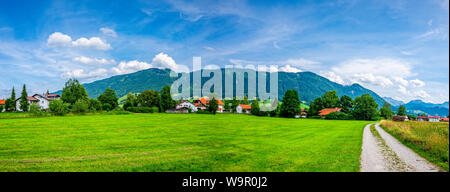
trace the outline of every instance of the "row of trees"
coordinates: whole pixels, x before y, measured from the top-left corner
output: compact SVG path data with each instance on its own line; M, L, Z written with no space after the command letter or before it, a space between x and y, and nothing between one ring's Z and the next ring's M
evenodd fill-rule
M136 112L136 110L143 111L153 111L153 108L158 110L158 112L164 112L168 109L175 107L176 101L172 99L169 86L165 85L160 91L146 90L140 93L136 96L135 94L131 93L128 94L125 102L123 106L124 110Z
M10 98L7 98L5 102L5 106L0 106L0 112L3 111L3 107L4 107L5 111L11 112L17 110L16 99L15 89L13 86ZM24 83L21 95L19 99L20 108L21 110L26 112L30 110L29 109L30 104L29 104L27 99L28 95L26 90L26 86Z

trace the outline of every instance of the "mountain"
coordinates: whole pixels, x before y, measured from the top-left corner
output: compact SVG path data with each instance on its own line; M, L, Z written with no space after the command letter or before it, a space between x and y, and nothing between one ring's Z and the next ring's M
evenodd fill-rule
M441 104L439 104L427 103L420 100L413 100L404 105L406 106L407 112L415 114L424 113L431 115L448 116L449 114L449 102L445 102Z
M399 101L394 99L390 97L383 97L384 100L393 106L397 106L405 104L403 101Z
M278 88L279 99L281 100L284 94L287 89L294 89L298 91L300 100L309 102L322 95L327 91L336 90L339 96L347 95L353 98L366 93L370 94L381 107L385 101L378 95L376 93L357 84L346 86L333 82L323 77L311 72L288 73L284 72L279 72L278 77L279 81ZM89 96L96 99L108 87L109 87L115 90L119 98L131 92L138 93L148 89L161 90L162 87L167 84L173 84L171 83L177 79L169 76L170 70L168 69L160 69L152 68L128 74L115 76L108 78L84 84ZM62 93L60 91L56 93ZM207 80L207 78L202 80Z

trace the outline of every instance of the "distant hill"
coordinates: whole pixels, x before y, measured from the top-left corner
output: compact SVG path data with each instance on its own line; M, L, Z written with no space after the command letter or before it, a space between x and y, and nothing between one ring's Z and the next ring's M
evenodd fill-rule
M311 72L288 73L284 72L279 72L279 83L278 88L280 101L287 89L296 89L299 93L300 100L309 102L322 95L327 91L336 90L339 96L347 95L353 98L366 93L370 94L381 107L385 101L378 95L376 93L357 84L346 86L333 82L323 77ZM170 69L161 69L151 68L149 69L140 71L124 75L119 75L85 84L84 85L88 93L89 97L94 98L98 97L108 87L109 87L115 90L119 98L131 92L138 93L148 89L161 90L162 87L167 84L173 84L171 83L177 79L169 77Z
M390 97L383 97L384 100L393 106L397 106L405 104L403 101L399 101L394 99Z
M448 102L442 103L444 104L439 104L427 103L420 100L413 100L404 105L409 113L418 114L423 112L429 115L435 115L444 116L448 116L449 114L449 107Z

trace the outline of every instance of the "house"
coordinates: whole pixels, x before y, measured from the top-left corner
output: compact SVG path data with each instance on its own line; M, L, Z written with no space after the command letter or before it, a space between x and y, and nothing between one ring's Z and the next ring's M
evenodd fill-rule
M32 103L37 103L40 107L42 109L48 109L50 101L59 99L60 97L60 96L56 94L52 94L53 95L49 98L50 97L46 97L51 94L45 94L47 96L44 96L39 94L35 94L32 96L27 97L28 102L31 106ZM16 102L16 109L19 111L21 111L20 106L20 98L17 98L15 102Z
M321 110L320 110L318 115L324 117L324 116L329 114L333 112L340 112L342 108L326 108Z
M6 100L4 99L0 99L0 106L3 106L2 110L0 110L0 112L3 112L5 110L4 107Z
M250 113L251 107L251 105L247 105L239 104L236 108L236 112L239 113L248 113L246 114Z
M441 118L441 122L449 122L449 118Z
M300 112L299 117L304 118L308 117L307 116L307 111L305 109L301 108L300 107L301 113Z
M439 116L428 116L428 121L433 122L440 122L441 117Z
M205 110L209 104L209 102L210 100L206 98L203 97L197 100L195 100L194 105L199 106L198 108L202 109L200 110ZM218 105L217 113L218 112L223 112L224 108L224 104L221 100L217 99Z
M424 116L418 116L417 119L417 121L428 121L428 117Z
M61 96L57 94L45 94L46 97L51 100L56 100L60 99Z
M176 105L175 109L180 109L184 108L189 110L190 108L191 110L191 112L197 112L198 110L198 108L192 103L188 101L182 101L177 104Z
M194 106L199 110L206 110L207 108L207 106L201 103L193 103Z

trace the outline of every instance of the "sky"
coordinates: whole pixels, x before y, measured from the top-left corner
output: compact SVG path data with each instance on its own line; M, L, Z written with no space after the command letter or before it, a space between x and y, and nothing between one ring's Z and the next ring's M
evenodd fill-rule
M439 0L313 1L232 1L179 1L175 0L161 1L62 1L22 1L2 1L0 8L0 98L9 97L13 85L18 95L25 83L29 94L61 90L67 78L75 78L85 83L116 75L130 73L150 68L169 68L176 71L192 70L192 56L202 56L202 65L220 66L231 65L276 65L280 71L291 72L311 71L338 83L346 85L357 83L376 92L381 96L389 97L406 102L416 99L434 103L441 103L449 100L449 0Z

